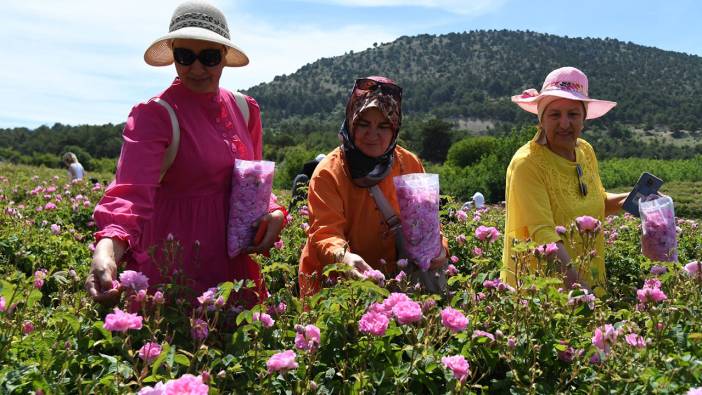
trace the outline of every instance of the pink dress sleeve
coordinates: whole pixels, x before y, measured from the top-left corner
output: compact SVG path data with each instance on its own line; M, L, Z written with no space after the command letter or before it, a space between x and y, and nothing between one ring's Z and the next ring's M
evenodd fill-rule
M93 216L96 223L100 230L95 233L96 241L106 237L116 238L127 242L131 248L137 243L141 235L144 222L152 217L155 195L159 185L160 170L165 152L172 139L172 126L168 114L164 108L157 103L152 101L134 106L123 129L123 143L114 181L107 188L104 195L96 207Z

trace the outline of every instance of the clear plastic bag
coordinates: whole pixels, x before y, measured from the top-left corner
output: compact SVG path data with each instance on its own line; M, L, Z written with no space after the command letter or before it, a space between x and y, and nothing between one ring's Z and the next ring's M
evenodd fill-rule
M676 226L673 202L671 198L667 196L650 195L639 200L639 209L642 222L642 231L641 246L643 255L654 261L669 262L677 262L677 241Z
M442 249L439 218L439 179L437 174L419 173L414 173L395 177L393 181L396 188L396 194L400 208L400 217L405 251L421 270L426 271L429 267L432 259L439 255Z
M275 163L268 161L249 161L236 159L232 177L232 185L227 232L227 239L228 255L232 257L236 256L245 248L251 245L256 231L252 224L268 212L269 203L271 195Z

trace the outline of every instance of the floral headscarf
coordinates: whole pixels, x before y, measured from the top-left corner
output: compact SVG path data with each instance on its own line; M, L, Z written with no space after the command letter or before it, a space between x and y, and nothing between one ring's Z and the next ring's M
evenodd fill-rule
M380 182L390 171L394 157L394 152L401 123L401 97L397 97L384 93L382 89L368 90L358 90L355 84L346 106L346 116L339 133L346 162L354 184L361 187L370 187ZM392 140L386 152L378 157L370 157L361 152L353 142L352 130L360 114L371 107L377 107L389 121L394 132ZM396 85L393 80L383 77L368 77L368 79L384 84L391 84Z

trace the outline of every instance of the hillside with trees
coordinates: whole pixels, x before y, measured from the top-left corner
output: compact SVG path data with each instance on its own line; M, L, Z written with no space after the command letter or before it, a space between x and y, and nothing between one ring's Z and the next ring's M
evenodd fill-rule
M699 116L702 112L702 58L610 39L572 38L530 32L490 30L399 38L391 43L377 44L366 50L318 60L289 75L278 76L273 81L252 87L245 92L257 99L261 107L265 134L264 157L277 163L276 187L287 187L304 162L338 145L337 135L347 94L355 78L370 75L387 75L398 81L404 90L403 112L405 116L399 143L415 152L458 191L464 195L470 186L453 182L454 177L470 175L474 187L489 190L493 200L500 200L504 173L499 171L508 162L512 152L528 137L524 126L534 124L535 118L510 102L510 96L529 88L539 88L546 74L559 66L569 65L579 67L589 76L592 96L616 101L620 104L605 117L588 123L585 136L595 148L599 158L692 159L702 154L702 126ZM0 161L57 167L61 166L60 153L74 151L88 171L113 171L120 148L122 124L68 126L57 124L31 130L24 128L0 129ZM463 126L472 122L471 130Z

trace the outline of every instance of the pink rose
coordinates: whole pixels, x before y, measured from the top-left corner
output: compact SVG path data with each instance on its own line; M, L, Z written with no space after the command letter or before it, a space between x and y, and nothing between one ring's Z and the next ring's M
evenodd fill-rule
M52 224L50 227L51 233L55 235L59 235L61 232L61 228L60 226L56 224Z
M394 316L400 324L408 324L420 321L422 318L422 311L421 307L418 303L411 300L396 303L392 309L392 312Z
M262 323L263 327L268 328L272 327L274 325L275 321L270 315L266 313L254 312L253 315L253 322L255 322L259 321Z
M446 275L450 277L455 275L459 273L459 272L455 265L451 264L449 264L446 269Z
M472 335L472 339L480 338L484 338L488 339L491 343L495 341L495 338L493 334L480 330L475 330Z
M466 221L468 217L465 211L461 210L458 210L455 215L459 222L464 222Z
M365 277L370 279L376 283L382 286L384 284L385 278L384 274L381 272L377 270L373 269L367 269L363 274Z
M127 313L117 308L115 308L113 313L107 314L103 327L108 330L112 331L123 332L130 330L138 330L142 328L142 322L143 318L135 313Z
M697 278L702 278L702 262L694 261L690 262L684 266L684 270L690 277Z
M475 230L475 236L478 240L483 241L488 241L491 243L496 241L500 237L500 232L494 227L488 227L481 225Z
M197 319L192 322L191 329L191 336L196 340L201 341L207 338L209 333L209 328L207 322L200 319Z
M470 375L469 364L466 360L462 355L456 355L452 356L446 356L441 359L442 363L447 369L451 370L455 378L460 382L464 382L466 378Z
M600 229L601 223L599 220L590 216L581 216L576 218L576 224L579 232L584 233L593 233Z
M197 297L198 302L203 306L214 304L215 300L216 293L218 292L218 288L214 287L212 287L205 291L201 296Z
M359 321L359 331L364 333L368 333L375 336L380 336L384 335L389 323L389 319L385 314L378 312L373 311L369 311L363 315Z
M146 290L148 287L148 277L141 273L131 270L127 270L120 273L119 278L120 283L123 287L130 288L135 291Z
M0 312L5 312L6 310L6 300L4 296L0 296Z
M294 351L290 350L286 350L286 351L279 353L273 355L266 363L269 373L278 372L285 372L292 369L296 369L298 365L295 361L296 355Z
M158 291L154 293L153 297L154 303L159 304L163 304L165 301L163 293L160 291Z
M592 344L597 348L607 354L609 353L611 346L615 343L618 336L618 332L611 324L606 324L605 326L596 328L594 334L592 338Z
M274 244L274 248L280 250L284 247L284 243L282 239L275 241Z
M311 324L304 327L295 328L299 329L296 334L295 341L295 347L300 350L304 350L315 351L318 347L320 343L321 338L320 329L316 326Z
M452 332L458 332L464 330L467 326L469 321L468 320L461 311L448 307L441 311L442 324Z
M646 344L645 339L641 336L635 333L630 333L625 336L625 339L628 344L634 347L639 348L645 348Z
M148 364L154 360L160 355L162 350L161 346L157 343L154 342L150 342L145 344L139 349L138 354L141 359L147 364Z
M32 322L33 321L25 320L22 325L22 333L26 335L27 335L34 331L34 326Z

